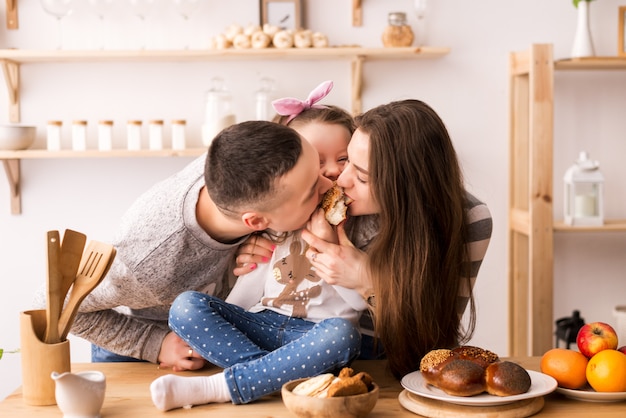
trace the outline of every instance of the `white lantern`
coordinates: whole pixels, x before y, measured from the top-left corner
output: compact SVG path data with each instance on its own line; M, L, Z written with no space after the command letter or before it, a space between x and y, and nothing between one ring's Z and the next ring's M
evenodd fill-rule
M603 215L603 185L604 179L602 174L599 169L599 162L590 160L587 152L583 151L579 155L579 159L566 172L564 176L564 213L565 223L569 225L582 226L600 226L604 224Z

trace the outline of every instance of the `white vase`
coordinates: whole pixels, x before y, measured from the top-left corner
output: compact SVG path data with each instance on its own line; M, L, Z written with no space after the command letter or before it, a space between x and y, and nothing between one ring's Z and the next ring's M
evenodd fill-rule
M571 58L588 57L596 56L595 55L591 34L589 22L589 15L590 1L584 0L580 0L577 9L578 13L577 20L577 26L574 41L572 48L571 54Z

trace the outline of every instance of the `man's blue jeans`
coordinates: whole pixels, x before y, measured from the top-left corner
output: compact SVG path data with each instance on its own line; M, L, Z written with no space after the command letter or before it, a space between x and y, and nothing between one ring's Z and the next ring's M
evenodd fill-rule
M340 318L330 318L317 323L284 315L268 310L257 313L251 313L238 306L227 303L220 299L196 291L187 291L178 296L170 309L169 324L171 329L205 359L218 366L222 367L235 404L247 403L280 390L283 384L294 379L309 377L339 369L358 356L361 342L357 327L347 320Z

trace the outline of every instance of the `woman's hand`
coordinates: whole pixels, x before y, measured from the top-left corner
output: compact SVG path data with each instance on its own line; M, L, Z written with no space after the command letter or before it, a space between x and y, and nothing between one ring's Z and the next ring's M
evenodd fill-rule
M166 368L171 367L173 371L196 370L203 368L205 364L205 360L196 352L192 350L190 346L174 333L170 332L166 336L162 343L160 352L158 357L159 367Z
M236 276L241 276L257 268L257 263L266 263L270 260L276 245L271 240L255 234L250 236L246 241L239 246L236 257L236 266L233 270L233 274Z
M347 237L343 224L340 224L337 228L338 245L322 239L306 229L302 231L302 238L311 246L305 254L315 268L317 275L331 285L338 285L355 290L363 295L367 294L372 285L367 267L368 255L355 247Z

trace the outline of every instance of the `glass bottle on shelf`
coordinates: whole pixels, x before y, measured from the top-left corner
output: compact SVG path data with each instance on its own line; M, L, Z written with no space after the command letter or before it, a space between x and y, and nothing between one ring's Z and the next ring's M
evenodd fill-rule
M204 124L202 128L202 138L204 146L208 146L212 140L220 131L236 122L236 119L232 109L232 98L231 94L225 86L223 79L216 77L212 79L212 88L206 93L205 116Z
M256 91L255 95L256 109L256 120L261 120L268 121L273 118L273 110L271 104L271 92L274 91L274 80L268 77L260 79L260 88Z

